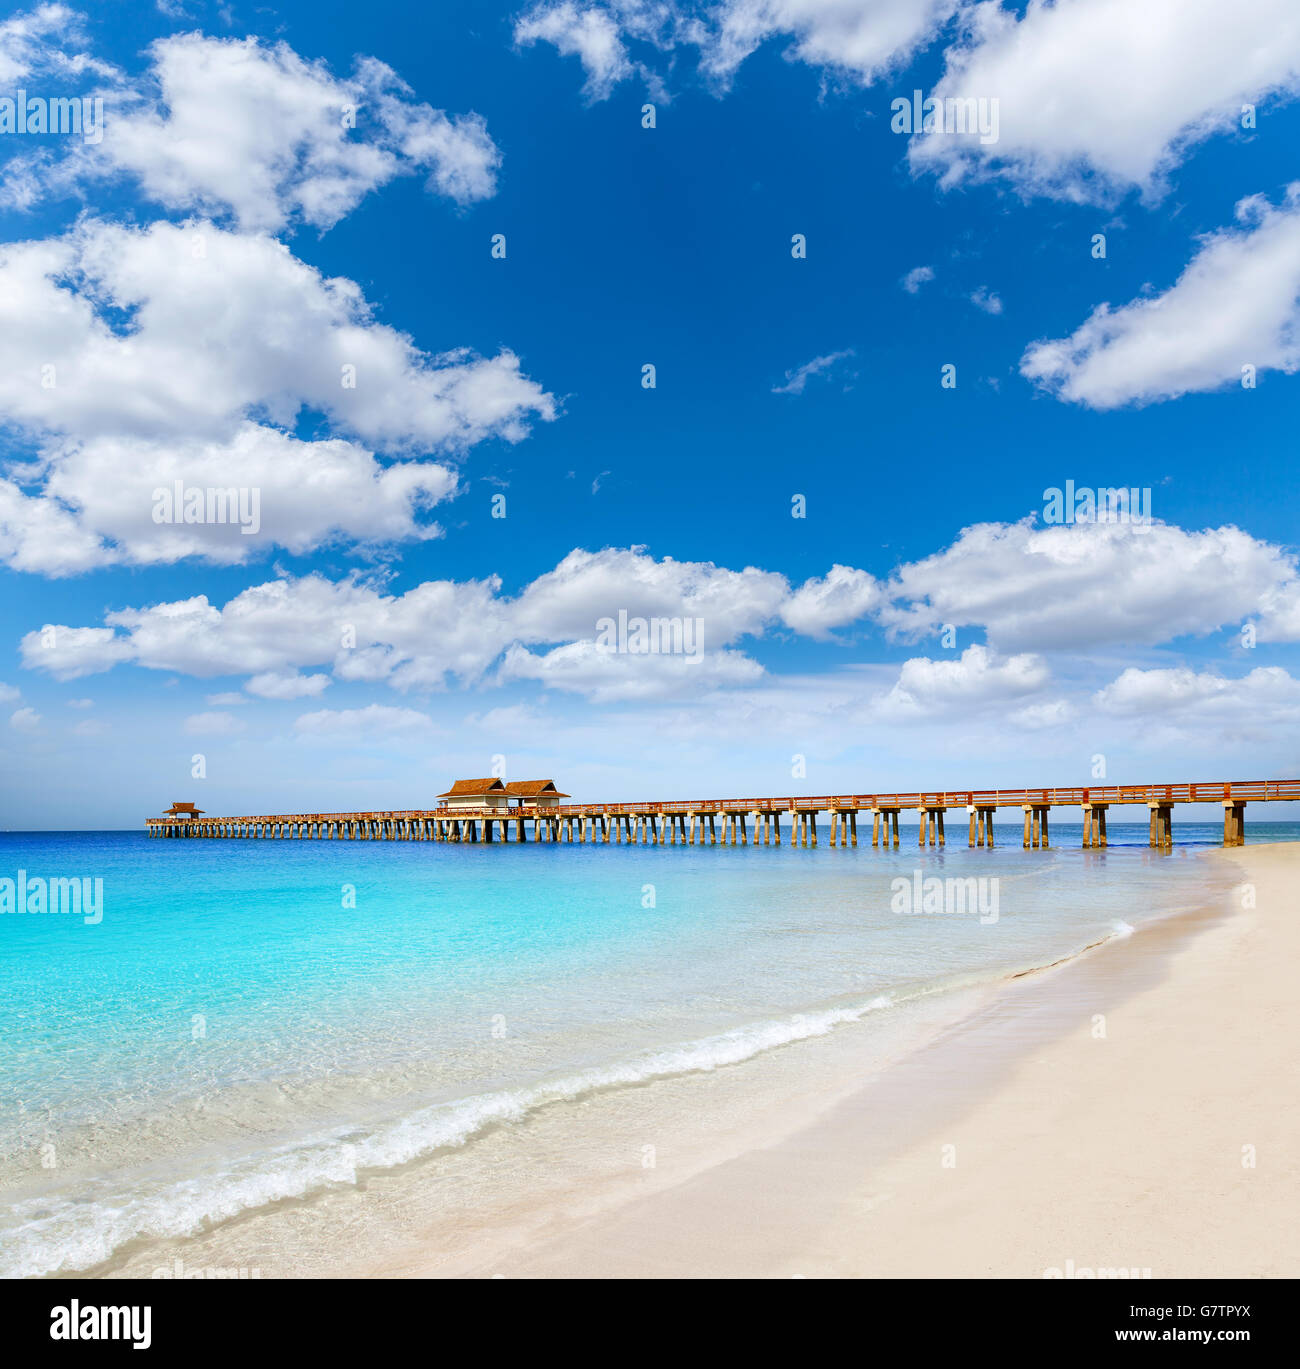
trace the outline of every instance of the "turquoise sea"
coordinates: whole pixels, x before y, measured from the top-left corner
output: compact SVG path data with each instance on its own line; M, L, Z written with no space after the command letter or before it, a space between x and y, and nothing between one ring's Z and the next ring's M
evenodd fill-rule
M1217 895L1229 875L1197 857L1197 846L1218 845L1222 828L1179 824L1173 853L1152 853L1144 825L1113 824L1105 853L1079 850L1080 828L1055 824L1047 851L1022 850L1018 823L1001 828L996 849L917 850L915 829L905 829L900 850L149 839L141 833L0 833L0 1275L23 1276L96 1269L127 1244L181 1237L287 1198L316 1194L443 1150L470 1151L486 1127L523 1126L537 1109L587 1092L724 1068L790 1043L838 1031L871 1031L901 1004L1053 962ZM4 880L84 879L103 882L99 919L74 913L8 911ZM923 880L980 880L966 908L943 907L941 887ZM1300 824L1248 824L1248 841L1300 838ZM927 910L907 906L913 890L940 887Z

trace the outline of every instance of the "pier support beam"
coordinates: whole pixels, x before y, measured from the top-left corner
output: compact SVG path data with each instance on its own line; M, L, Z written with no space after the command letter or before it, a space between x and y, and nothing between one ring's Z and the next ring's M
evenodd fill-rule
M1048 816L1049 808L1045 805L1022 805L1024 816L1024 829L1023 844L1025 849L1045 847L1049 846Z
M1107 805L1090 802L1082 805L1083 817L1083 837L1082 844L1085 849L1097 849L1106 846L1105 817Z
M1149 844L1153 849L1172 849L1172 802L1148 802L1150 818Z
M1237 846L1244 845L1244 822L1246 805L1245 801L1225 800L1223 804L1224 812L1224 846Z

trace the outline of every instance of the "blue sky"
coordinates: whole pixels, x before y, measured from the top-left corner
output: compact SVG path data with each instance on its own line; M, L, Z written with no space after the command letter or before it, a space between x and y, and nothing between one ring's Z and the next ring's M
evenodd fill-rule
M458 775L550 776L582 799L1089 783L1244 778L1300 774L1293 440L1300 282L1300 209L1290 196L1300 124L1300 23L1287 5L1149 4L1138 21L1108 0L1023 7L869 0L534 6L217 6L187 3L14 10L0 25L0 96L102 96L103 140L0 132L0 406L5 418L0 511L0 826L130 826L179 797L215 813L425 805ZM999 141L893 132L891 102L917 90L997 101ZM620 613L700 620L701 659L603 652L597 624ZM1044 522L1045 488L1148 488L1153 525ZM155 522L155 490L256 488L259 529Z

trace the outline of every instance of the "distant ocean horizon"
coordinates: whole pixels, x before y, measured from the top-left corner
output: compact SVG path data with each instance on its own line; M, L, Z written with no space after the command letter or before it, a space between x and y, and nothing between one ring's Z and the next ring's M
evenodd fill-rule
M998 847L971 851L954 823L947 847L851 848L450 844L374 841L151 840L142 832L0 833L0 879L102 881L100 917L12 912L0 919L0 1276L101 1271L126 1249L176 1239L288 1198L303 1198L442 1151L467 1164L486 1127L521 1126L552 1101L718 1069L834 1031L871 1032L908 1004L1046 965L1228 892L1231 874L1197 857L1197 849L1221 844L1221 824L1176 823L1173 852L1149 850L1146 823L1112 823L1106 851L1082 851L1080 824L1053 823L1051 849L1025 852L1017 820L998 826ZM1300 839L1300 824L1247 821L1247 842ZM944 885L970 882L968 902L944 906ZM929 880L938 898L919 906Z

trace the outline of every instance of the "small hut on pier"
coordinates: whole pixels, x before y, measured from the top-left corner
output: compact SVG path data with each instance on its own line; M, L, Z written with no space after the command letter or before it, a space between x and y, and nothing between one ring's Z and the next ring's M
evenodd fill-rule
M446 808L456 810L488 810L506 812L531 812L557 807L561 800L571 796L558 791L552 779L504 782L498 778L456 780L450 789L437 797Z
M506 785L498 778L456 780L450 789L438 797L448 809L499 809L503 811L509 807L509 800Z
M173 802L171 808L164 811L164 816L185 819L195 819L200 816L204 810L199 810L193 803L185 802Z
M559 806L560 800L572 796L558 791L552 780L511 781L505 785L507 794L516 807L532 810L542 810Z

